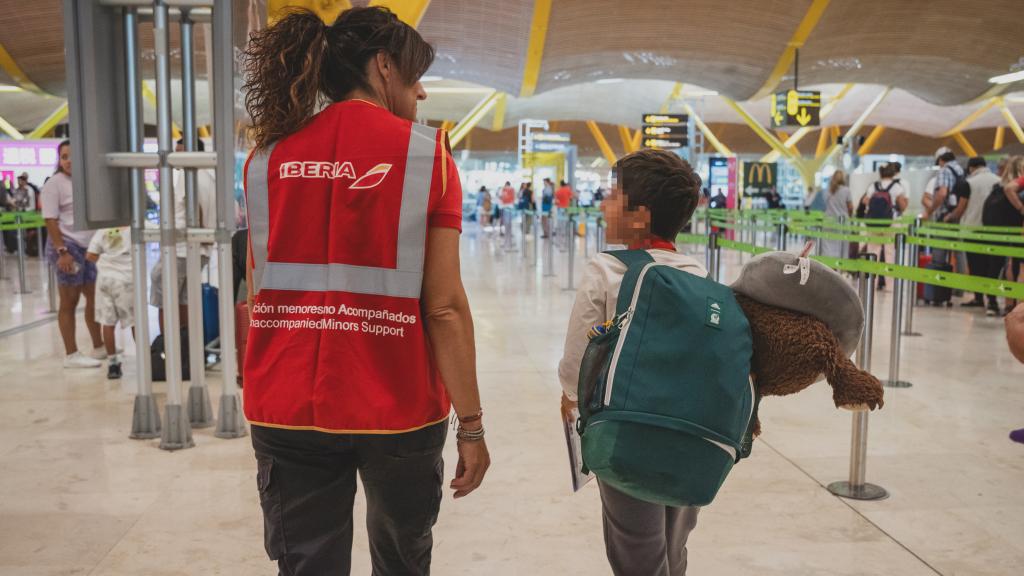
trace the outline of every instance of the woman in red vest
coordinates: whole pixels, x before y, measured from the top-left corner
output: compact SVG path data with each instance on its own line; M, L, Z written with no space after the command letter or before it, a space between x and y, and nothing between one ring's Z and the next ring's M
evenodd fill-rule
M252 427L267 552L284 575L349 574L351 561L352 511L358 472L365 492L371 554L374 574L429 574L433 527L442 495L442 452L452 405L458 417L458 465L451 486L457 499L478 488L489 465L476 378L473 323L460 275L461 187L444 132L414 123L418 101L427 97L419 81L433 61L434 49L386 8L352 8L328 26L309 11L295 11L253 37L246 55L246 102L256 146L245 170L250 239L250 325L244 369L244 411Z

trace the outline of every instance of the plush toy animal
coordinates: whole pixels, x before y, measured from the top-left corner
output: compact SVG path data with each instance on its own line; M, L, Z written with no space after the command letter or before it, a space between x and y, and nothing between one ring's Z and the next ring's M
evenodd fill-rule
M759 255L746 264L732 288L749 321L753 340L752 370L756 388L760 396L782 396L799 392L824 377L832 387L834 404L838 407L854 410L875 409L883 406L883 388L877 378L855 366L850 359L862 335L864 319L859 297L843 277L823 264L805 257L806 251L804 257L782 251ZM760 422L755 424L755 434L760 434Z

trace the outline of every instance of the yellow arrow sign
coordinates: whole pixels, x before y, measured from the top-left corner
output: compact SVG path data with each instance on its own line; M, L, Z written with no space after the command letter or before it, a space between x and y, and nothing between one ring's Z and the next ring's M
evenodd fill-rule
M799 113L794 117L801 126L806 126L811 121L812 117L807 111L806 108L801 108Z

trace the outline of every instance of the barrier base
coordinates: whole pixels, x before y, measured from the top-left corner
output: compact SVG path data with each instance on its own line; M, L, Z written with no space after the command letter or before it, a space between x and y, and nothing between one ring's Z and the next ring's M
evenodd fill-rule
M828 491L834 495L849 499L870 501L873 500L881 500L889 497L889 493L883 488L874 484L866 483L860 486L854 485L847 481L833 482L827 486Z
M902 331L901 336L908 337L918 337L922 336L922 333L916 332L903 332Z
M161 428L161 422L155 399L152 395L136 395L134 403L131 433L129 437L132 439L153 439L160 436Z
M240 400L237 394L225 394L221 396L219 414L217 425L214 435L219 438L228 439L245 437L247 433L245 422L240 409Z
M186 416L183 406L179 405L165 405L165 425L162 431L159 448L170 451L194 447L191 428L189 421Z
M888 379L882 382L883 386L888 388L901 389L911 388L913 386L911 382L900 380L888 380Z
M205 386L190 386L188 393L188 412L190 423L193 428L206 428L214 425L214 420L209 393L209 389Z

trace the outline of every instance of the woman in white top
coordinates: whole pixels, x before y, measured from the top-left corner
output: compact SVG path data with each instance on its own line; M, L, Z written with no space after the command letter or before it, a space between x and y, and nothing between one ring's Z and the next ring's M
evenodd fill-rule
M825 215L836 220L847 219L853 214L853 207L850 190L848 186L846 173L842 170L838 170L833 173L830 182L826 202ZM832 257L841 258L848 258L848 244L841 240L822 240L822 254Z
M50 264L55 267L59 292L58 323L66 351L64 368L92 368L101 366L100 360L106 358L99 324L95 321L95 286L97 275L96 265L84 257L94 232L75 229L71 172L71 156L70 141L64 140L58 147L59 164L55 173L46 183L41 192L42 214L45 220L48 236L46 252ZM85 319L94 347L89 357L80 353L76 341L76 321L75 312L80 299L84 295L86 300Z

